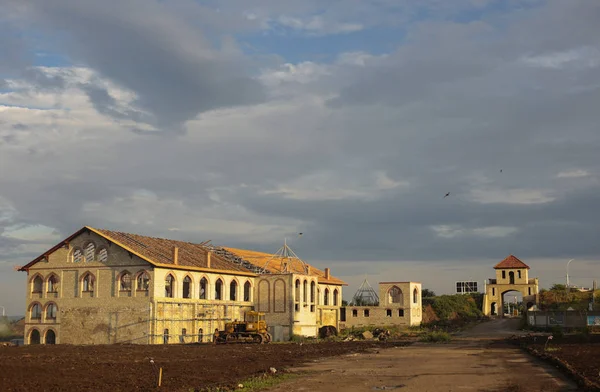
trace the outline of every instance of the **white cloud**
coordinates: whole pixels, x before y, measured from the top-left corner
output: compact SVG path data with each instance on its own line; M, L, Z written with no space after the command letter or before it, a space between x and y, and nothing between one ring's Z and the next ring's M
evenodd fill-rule
M580 169L574 169L576 170L572 170L562 171L557 174L557 178L578 178L587 177L591 175L588 171Z
M382 196L384 192L398 188L408 188L410 184L406 181L392 180L386 173L381 171L375 171L365 180L361 181L361 178L345 178L342 174L332 170L325 170L302 176L286 183L280 185L274 189L266 190L260 192L265 195L280 195L285 198L295 200L316 201L353 199L370 200L374 200Z
M498 226L494 226L474 228L465 228L459 225L435 225L430 227L433 232L439 237L444 238L474 237L491 238L501 238L509 236L519 231L516 227Z
M598 48L590 47L584 47L582 48L572 49L564 51L547 53L539 55L527 56L522 57L521 61L528 66L552 69L562 69L567 67L588 68L596 67L600 65L600 52Z
M304 32L310 35L340 34L356 32L363 30L364 26L359 23L352 23L338 22L334 20L329 20L317 15L305 18L282 15L275 19L270 21L269 25L272 29L276 29L280 26L285 27Z
M469 196L471 200L478 203L487 204L539 204L548 203L554 201L555 197L550 195L550 190L530 189L495 189L489 188L487 189L475 189L471 191Z

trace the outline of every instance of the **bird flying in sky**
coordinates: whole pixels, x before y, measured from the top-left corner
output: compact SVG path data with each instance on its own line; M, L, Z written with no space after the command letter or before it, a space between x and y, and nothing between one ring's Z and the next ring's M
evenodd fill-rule
M445 194L443 198L445 198L449 196L450 196L450 192L449 192Z

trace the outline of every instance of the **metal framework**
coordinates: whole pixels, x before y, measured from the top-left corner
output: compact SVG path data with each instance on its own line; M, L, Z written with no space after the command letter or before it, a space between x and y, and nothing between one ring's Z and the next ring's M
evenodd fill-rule
M290 273L295 271L289 269L291 264L295 262L299 263L303 272L308 275L308 268L307 264L303 262L287 244L287 237L284 241L284 245L274 254L269 258L263 266L258 273L265 274L271 273L267 268L272 261L279 260L281 273Z
M352 299L352 304L356 306L377 306L379 303L379 298L377 293L369 283L366 277L363 282L357 291L354 295Z

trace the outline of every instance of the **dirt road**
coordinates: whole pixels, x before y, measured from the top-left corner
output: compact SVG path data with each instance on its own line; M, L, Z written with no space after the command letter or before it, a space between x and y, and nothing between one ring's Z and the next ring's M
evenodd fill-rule
M504 343L501 338L515 334L517 324L512 320L497 320L479 325L470 331L461 334L451 344L430 344L420 343L407 347L383 349L367 354L353 354L338 358L322 360L295 370L302 375L269 390L273 392L278 391L342 391L347 392L397 389L403 391L529 391L578 391L577 387L552 368L532 358L516 347Z

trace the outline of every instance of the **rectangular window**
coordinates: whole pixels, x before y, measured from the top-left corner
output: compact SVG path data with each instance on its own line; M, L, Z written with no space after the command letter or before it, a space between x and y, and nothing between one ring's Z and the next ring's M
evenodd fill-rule
M399 309L398 312L398 316L400 317L404 317L404 311L403 309Z
M352 316L354 317L358 317L358 311L357 309L353 309L352 312Z
M495 296L495 288L492 288L492 295Z
M386 312L386 316L388 317L392 317L392 311L391 309L387 309Z
M503 269L502 274L502 279L505 279L506 277L506 273Z
M364 317L369 317L369 309L364 309L363 314L364 312Z
M518 270L518 277L520 280L521 276L521 270Z

